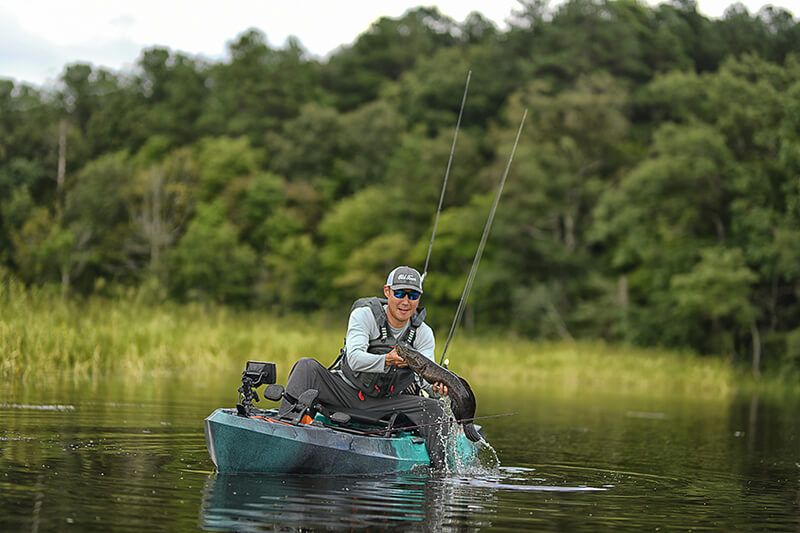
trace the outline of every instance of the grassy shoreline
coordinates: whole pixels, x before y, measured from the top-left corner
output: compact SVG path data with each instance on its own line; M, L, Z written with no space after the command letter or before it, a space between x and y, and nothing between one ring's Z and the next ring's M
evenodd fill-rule
M116 372L136 381L195 368L200 379L241 368L246 359L272 360L278 363L279 377L283 379L296 358L313 355L325 363L332 361L341 344L345 319L339 327L323 326L317 321L277 317L265 311L239 311L219 306L167 303L149 305L133 294L113 300L96 297L85 300L65 300L47 289L26 289L14 281L0 285L0 377L23 381L43 378L36 369L45 369L51 379L93 380ZM745 388L781 386L774 379L755 383L720 357L701 357L683 353L609 345L601 342L547 343L508 337L461 337L454 342L449 353L451 368L475 383L527 386L564 391L620 392L725 397Z

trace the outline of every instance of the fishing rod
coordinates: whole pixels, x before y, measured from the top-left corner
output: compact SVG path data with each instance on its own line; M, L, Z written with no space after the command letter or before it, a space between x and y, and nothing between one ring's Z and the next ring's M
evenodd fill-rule
M440 213L442 209L445 192L451 167L453 160L459 131L469 87L471 76L471 69L467 76L459 113L447 165L433 227L426 258L420 283L424 282L424 280L428 272L428 267L435 235L437 229Z
M462 295L451 326L439 364L447 364L445 357L450 343L460 320L463 314L466 304L477 270L499 202L520 137L527 114L527 110L525 108L510 155L499 185L488 217L483 232L479 245L474 258L473 263L467 278Z
M490 415L486 415L468 418L458 419L449 419L432 423L408 426L403 426L391 429L397 429L408 430L428 427L432 427L451 423L453 422L458 423L471 422L475 420L515 416L517 412L511 412L507 413L503 413ZM378 434L382 434L386 432L385 428L377 430L365 432L369 435Z

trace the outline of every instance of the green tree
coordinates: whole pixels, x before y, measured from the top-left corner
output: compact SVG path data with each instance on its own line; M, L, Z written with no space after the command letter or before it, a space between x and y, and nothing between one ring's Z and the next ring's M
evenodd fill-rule
M252 298L256 269L256 255L249 246L240 242L235 227L225 217L225 209L220 201L210 204L202 204L198 206L196 214L178 244L169 254L168 258L171 268L170 285L174 294L182 298L197 300L210 300L232 303L244 303Z
M251 146L249 139L245 137L235 138L219 137L221 138L205 138L195 145L197 153L196 158L199 175L199 198L204 201L210 201L218 195L236 178L253 174L261 167L262 153Z
M82 269L88 258L88 252L81 241L87 237L76 235L74 231L64 228L55 217L45 208L39 207L34 209L21 227L12 231L11 238L14 248L14 261L18 265L21 278L28 283L62 283L62 293L65 294L69 287L69 280L73 273Z
M45 195L46 185L43 181L49 169L51 176L55 175L56 163L57 123L61 115L57 107L46 93L24 84L16 84L7 80L0 80L0 171L4 174L26 174L25 179L30 180L30 169L13 168L22 165L36 168L36 184L30 183L33 187L32 194L37 198ZM13 178L4 176L0 187L7 185L14 186L21 183L15 180L12 185L8 180Z
M692 322L677 316L669 283L673 275L685 271L700 248L715 244L723 245L729 236L730 216L727 200L731 191L730 174L732 157L721 135L711 127L703 125L687 126L665 124L656 132L650 156L624 175L616 188L605 190L595 210L595 223L591 238L609 249L611 263L616 275L627 275L629 292L622 300L629 302L626 337L644 344L662 344L682 346L703 346L703 332Z
M171 53L167 48L155 47L144 51L137 63L138 73L135 82L140 100L139 108L143 114L136 123L139 129L138 134L142 140L153 134L158 134L169 138L173 145L179 146L200 138L204 134L198 122L207 105L208 91L206 80L205 65L180 53Z
M407 127L407 120L393 106L383 100L378 100L360 107L353 111L341 115L341 144L342 154L334 163L330 178L336 181L336 198L348 196L370 185L382 183L387 179L387 169L390 160L396 150Z
M46 186L47 177L44 171L37 162L24 159L12 159L6 164L0 167L0 221L0 264L7 264L11 257L11 250L10 233L21 227L34 205L34 200L31 192Z
M526 2L517 14L510 35L513 43L521 49L522 71L528 79L546 79L560 86L572 84L578 78L601 70L621 78L641 82L651 78L655 72L688 66L687 54L681 46L681 38L640 2L618 1L569 0L550 13L543 2Z
M293 226L291 221L280 218L279 211L287 205L286 183L283 178L271 173L260 172L239 179L227 189L224 197L228 210L230 219L239 228L242 239L258 252L265 252L275 245L277 241L293 232L286 230Z
M434 326L441 328L449 325L448 321L457 308L481 235L482 229L489 211L493 194L475 194L466 205L450 207L441 213L425 287L425 301L429 308L449 310L449 316L431 312L431 320ZM481 264L478 283L474 288L466 309L466 316L469 327L475 324L474 308L482 306L482 300L487 294L481 290L480 281L486 278L487 268L491 270L492 248L491 244L485 254L487 256ZM414 248L407 256L411 264L418 264L422 269L429 243L430 233L426 232L418 238Z
M724 44L713 22L698 12L696 0L675 0L669 3L663 3L656 10L656 23L666 31L676 36L684 55L689 58L696 71L700 72L713 71L718 67L725 54Z
M320 225L320 234L324 240L319 254L323 273L328 285L334 286L334 280L345 273L345 265L347 260L363 243L380 236L389 228L391 232L393 216L387 203L387 190L382 187L374 186L362 190L336 204L332 210L327 213ZM338 299L334 294L325 303L332 303Z
M182 148L171 152L159 162L147 162L147 156L141 152L137 156L138 161L146 161L140 167L133 178L130 209L132 221L132 233L130 241L126 243L127 261L136 264L135 268L145 276L154 279L160 287L165 285L167 273L164 258L183 233L194 210L199 179L197 165L190 149Z
M321 106L316 104L309 104L304 106L297 117L287 121L280 134L270 134L268 138L271 155L269 165L274 172L287 177L289 181L303 181L312 183L321 188L328 188L334 161L341 152L340 141L342 130L339 114L334 108ZM332 197L333 190L324 196Z
M398 79L401 74L413 66L419 58L432 54L435 50L454 44L457 26L454 21L438 12L435 8L418 8L409 11L396 20L384 16L371 25L367 31L361 34L352 46L342 48L333 54L322 70L322 85L333 94L337 107L343 110L350 110L377 97L382 86L386 83Z
M200 128L214 135L248 136L254 146L264 146L267 132L279 130L282 122L297 115L302 105L310 100L317 91L318 68L315 62L308 60L305 51L297 39L289 39L285 48L281 50L270 49L263 33L252 28L242 34L229 45L230 62L213 65L208 72L209 83L213 87L200 120Z
M85 137L89 152L89 157L94 158L107 153L125 149L135 151L151 133L142 128L144 109L144 104L135 84L128 82L127 78L119 76L105 69L99 68L93 71L91 80L95 102L86 125Z
M751 286L757 279L756 275L747 267L741 250L734 248L709 247L700 250L700 260L686 273L676 274L671 278L670 287L674 294L679 314L685 314L688 320L706 320L711 322L710 330L713 338L707 346L716 352L735 353L737 333L743 328L751 328L752 336L752 369L756 377L760 372L760 342L755 324L755 320L757 311L751 302Z
M498 286L488 297L496 299L491 307L507 310L506 319L524 333L566 338L579 334L597 334L597 329L607 329L607 313L595 313L595 325L584 319L579 323L570 323L579 303L591 299L599 304L605 301L596 299L596 283L589 287L590 274L599 267L592 257L590 233L594 224L592 210L616 170L627 161L629 123L626 116L627 92L606 74L582 78L569 90L554 92L550 84L534 84L514 96L506 111L506 125L495 137L499 149L492 167L492 179L497 181L504 171L524 106L530 111L515 158L493 236L499 244L495 279ZM550 317L545 320L530 320L531 315Z
M75 235L73 253L88 260L69 262L81 266L72 269L62 276L62 284L67 288L75 282L80 274L85 274L80 288L88 292L93 286L94 278L99 276L115 279L124 278L131 275L124 244L131 239L131 211L133 184L133 170L127 152L119 152L106 155L89 163L71 178L67 184L61 223ZM89 272L83 272L84 265Z
M384 200L385 207L398 216L398 224L402 223L402 231L415 236L429 232L438 203L452 145L453 131L443 131L431 138L418 128L402 137L400 143L393 153L387 164L385 183L388 194ZM484 192L488 186L479 173L485 161L479 142L467 131L461 131L444 201L444 208L467 203L474 193Z
M423 57L394 84L386 86L382 93L382 97L394 103L411 124L424 124L432 136L445 131L451 133L458 116L467 74L471 69L472 75L462 125L467 130L475 131L486 126L497 114L508 95L520 86L520 69L518 63L508 58L509 52L497 39L488 39L479 45L442 48L429 57Z
M270 254L266 255L264 260L265 266L259 283L257 292L259 303L272 312L283 314L290 310L307 312L319 309L321 291L329 291L330 287L320 275L319 254L309 235L297 234L281 240Z
M333 286L342 291L342 301L351 302L361 296L379 295L380 289L385 282L387 273L397 265L410 262L411 243L408 235L401 233L383 233L355 247L344 261L342 272L333 279Z

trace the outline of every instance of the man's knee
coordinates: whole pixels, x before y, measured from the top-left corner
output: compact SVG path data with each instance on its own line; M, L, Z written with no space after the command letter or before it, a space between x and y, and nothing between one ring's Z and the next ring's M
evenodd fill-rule
M318 371L320 368L324 368L318 361L309 357L298 359L294 365L290 373L290 374L294 374L296 372L303 374L313 373Z
M327 370L319 362L312 358L300 358L295 364L290 371L287 382L287 388L294 389L298 387L305 387L315 382L320 373Z
M295 367L299 367L306 368L320 366L322 365L315 359L310 357L305 357L300 359L295 363Z

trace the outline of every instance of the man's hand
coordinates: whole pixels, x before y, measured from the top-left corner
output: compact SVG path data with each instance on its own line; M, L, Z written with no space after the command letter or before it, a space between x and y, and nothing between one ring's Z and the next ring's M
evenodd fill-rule
M432 385L432 390L436 393L442 396L447 396L448 394L448 387L445 385L439 382L436 383Z
M406 361L400 357L397 353L394 347L390 352L386 354L385 359L385 366L394 366L398 368L403 368L407 367Z

